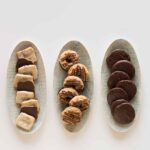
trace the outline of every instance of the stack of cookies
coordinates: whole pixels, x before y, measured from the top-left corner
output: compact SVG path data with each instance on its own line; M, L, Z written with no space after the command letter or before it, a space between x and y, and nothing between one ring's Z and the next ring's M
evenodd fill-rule
M135 117L135 111L133 107L130 102L134 97L136 94L137 89L133 79L135 75L135 69L131 61L130 55L126 52L124 50L116 49L118 50L113 50L108 56L106 59L106 61L107 65L110 70L111 74L108 79L107 86L108 84L109 91L107 96L107 100L109 105L111 109L111 112L116 122L120 123L121 124L127 124L133 121Z
M79 56L76 51L70 50L66 50L60 55L59 62L63 70L64 69L67 73L67 75L63 83L63 88L58 92L59 99L62 105L64 110L63 111L61 114L62 119L66 124L71 125L75 125L80 122L81 119L84 111L88 109L90 103L88 98L86 96L82 95L81 95L85 87L85 82L87 82L89 77L89 72L86 66L82 64L79 63Z
M36 64L37 62L37 57L35 51L32 47L28 47L28 48L21 50L17 52L16 75L14 81L14 87L16 91L16 103L17 105L20 109L20 113L17 118L16 121L16 126L26 131L30 131L32 128L35 122L38 117L38 114L40 109L38 100L35 99L35 81L37 80L38 76L38 72Z

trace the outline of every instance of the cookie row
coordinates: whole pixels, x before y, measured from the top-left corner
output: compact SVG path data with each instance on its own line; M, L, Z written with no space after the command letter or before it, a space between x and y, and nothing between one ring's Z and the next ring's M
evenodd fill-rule
M16 121L16 126L24 130L29 131L31 130L38 116L40 109L39 103L37 99L36 101L35 88L35 82L38 78L38 70L36 65L37 61L37 58L35 50L31 47L28 47L28 48L18 51L16 55L17 57L16 69L16 73L14 81L14 87L16 91L16 103L17 105L20 109L20 113L17 118Z
M60 55L59 62L62 68L66 71L67 71L67 76L64 80L63 84L63 88L58 92L59 99L64 109L61 114L62 118L62 119L66 124L71 125L75 125L80 122L81 119L84 111L87 109L88 109L90 103L88 98L85 96L80 94L84 91L85 85L84 83L88 81L89 76L89 72L86 66L82 64L79 63L79 56L76 51L70 50L66 50Z
M107 95L107 100L109 105L111 109L111 112L115 120L116 121L121 124L127 124L133 121L135 117L135 111L133 107L130 102L134 97L136 94L137 89L135 84L133 80L132 79L134 78L135 74L135 69L132 63L131 64L131 59L129 54L123 50L117 49L118 50L113 50L108 56L106 59L106 61L107 65L110 70L111 74L108 79L107 83L109 90L108 94Z

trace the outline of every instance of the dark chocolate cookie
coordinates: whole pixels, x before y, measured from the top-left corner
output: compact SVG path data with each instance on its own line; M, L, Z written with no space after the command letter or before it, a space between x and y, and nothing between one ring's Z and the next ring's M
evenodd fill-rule
M134 82L130 80L123 80L117 83L117 87L119 87L123 89L127 92L129 100L131 100L135 95L137 90L136 86Z
M121 99L113 101L110 107L111 107L111 113L113 114L116 107L121 104L124 103L128 103L128 101L123 99Z
M122 71L116 71L112 73L109 78L107 84L110 90L111 89L113 88L116 87L117 83L122 80L129 80L130 79L128 74Z
M135 117L135 111L131 104L127 103L121 103L120 105L116 106L114 111L113 116L116 121L121 124L127 124L133 121Z
M107 64L110 69L112 69L112 67L117 61L122 60L126 60L130 61L130 57L125 51L118 49L113 51L112 51L108 57L106 59Z
M34 117L36 120L38 116L38 112L37 107L22 107L20 111L21 112L23 112Z
M127 73L130 77L132 79L134 77L135 73L135 69L131 62L126 60L121 60L117 62L113 65L111 72L118 71L123 71Z
M119 87L115 88L114 88L109 91L107 95L107 100L109 105L111 105L112 102L119 99L123 99L128 100L128 95L126 91L121 88L117 88Z
M19 82L17 86L17 91L26 91L35 92L35 87L33 83L34 82L28 81L24 82Z
M18 59L16 66L16 72L18 72L18 68L22 67L22 66L34 64L30 61L28 60L21 58L23 59Z

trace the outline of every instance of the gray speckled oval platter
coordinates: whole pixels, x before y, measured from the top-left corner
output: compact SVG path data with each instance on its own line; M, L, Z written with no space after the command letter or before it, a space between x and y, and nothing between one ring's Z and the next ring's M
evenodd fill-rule
M135 51L131 44L127 41L123 39L117 39L119 40L115 40L109 47L106 52L104 57L102 66L101 71L102 90L103 98L102 98L103 100L104 110L106 118L109 124L112 129L118 132L127 132L135 123L136 122L139 115L140 105L140 101L141 83L141 77L140 68L137 56L136 55ZM134 65L135 69L135 76L133 79L137 87L137 92L134 98L131 102L131 103L134 108L136 113L136 117L135 117L134 121L129 124L125 125L122 125L114 121L113 117L112 117L110 109L107 103L107 95L108 91L107 82L109 75L110 77L110 72L107 66L106 61L107 56L115 49L121 49L128 53L130 55L132 64Z
M38 130L43 122L45 114L46 104L46 79L45 70L42 58L38 49L32 42L28 41L22 41L16 46L11 55L8 66L7 75L7 98L8 108L10 115L10 117L14 125L17 117L19 114L20 110L17 106L15 100L16 95L16 91L13 86L13 81L16 74L16 64L17 60L16 53L17 51L22 50L28 47L33 47L36 53L37 58L38 60L37 64L38 74L38 78L36 82L35 81L35 85L36 99L38 99L40 106L40 110L38 118L33 127L31 131L27 132L22 130L17 127L16 128L18 131L24 134L32 134Z
M58 98L58 94L59 90L63 87L63 82L65 78L67 73L62 69L58 61L61 54L63 52L68 49L76 51L79 55L80 57L79 62L87 66L88 69L90 74L89 80L85 83L85 88L83 93L81 94L86 96L90 99L90 103L92 103L93 87L93 80L92 65L90 57L86 49L80 42L76 41L71 41L64 45L64 46L61 50L58 56L55 67L54 72L54 79L53 83L54 95L55 100L57 104L58 116L60 117L60 121L61 119L60 114L63 110L60 103ZM90 106L84 113L80 123L75 126L69 126L64 124L65 128L69 131L73 132L78 131L83 127L88 118L88 115L90 111ZM60 123L61 124L63 124L61 120Z

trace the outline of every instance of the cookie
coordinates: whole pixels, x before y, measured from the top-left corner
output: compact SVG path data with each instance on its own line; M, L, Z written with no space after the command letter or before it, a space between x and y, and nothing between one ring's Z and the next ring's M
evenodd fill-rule
M18 72L18 69L23 66L28 65L32 65L33 64L32 61L27 60L23 58L19 59L18 58L16 65L16 72Z
M29 75L19 74L17 73L14 80L14 86L16 89L19 82L24 82L29 81L33 82L33 76Z
M69 69L68 74L70 76L76 76L82 79L83 82L88 81L89 76L89 72L86 66L82 64L79 63L74 65Z
M84 83L83 82L79 77L73 76L67 76L64 81L64 87L71 87L77 90L79 93L83 91L84 87Z
M123 99L128 100L128 95L126 91L121 88L117 88L119 87L115 88L114 88L109 91L107 95L107 100L109 105L111 105L113 101L120 99Z
M128 103L128 101L123 99L121 99L113 101L110 107L111 109L111 113L113 114L116 107L117 106L123 103Z
M128 96L129 99L127 100L129 100L133 99L137 91L137 90L136 86L134 82L130 80L123 80L119 82L118 81L117 87L118 87L123 89L127 92Z
M29 115L25 113L20 113L16 120L16 126L24 130L29 131L31 130L34 124L35 120L35 118L34 117Z
M78 95L78 93L75 89L71 88L64 88L60 90L58 94L59 99L62 105L63 104L65 106L69 106L69 102L73 97Z
M112 66L117 62L120 60L126 60L130 61L130 57L125 51L118 49L117 50L113 50L108 56L106 59L107 65L111 70L112 68Z
M80 122L82 115L82 113L80 109L75 107L69 106L71 107L67 107L61 114L62 119L66 124L71 125L75 125Z
M26 107L36 107L38 112L40 111L40 108L38 100L32 99L28 99L30 100L22 101L21 106L21 108Z
M26 82L18 82L17 86L16 90L17 88L17 91L26 91L35 92L35 87L33 82L29 81L24 81Z
M131 62L130 62L126 60L121 60L117 62L113 65L111 72L118 71L122 71L127 73L131 79L134 77L135 73L135 69Z
M33 92L21 91L17 91L16 94L16 104L20 104L24 101L31 99L35 98L34 97L34 93Z
M36 80L38 76L38 71L36 65L27 65L23 66L18 69L18 73L23 74L25 74L32 75L34 80Z
M64 70L68 70L68 69L79 61L79 56L76 51L71 50L67 50L65 51L60 55L59 62L61 66Z
M21 107L20 113L21 112L22 112L34 117L36 120L38 116L38 114L37 107L29 106L27 107Z
M80 109L82 111L86 111L84 110L88 109L90 103L89 99L85 96L81 95L77 96L74 97L74 99L73 97L69 103L70 106L76 107Z
M111 89L115 87L116 87L117 83L122 80L129 80L130 78L128 74L122 71L116 71L112 73L108 79L107 86L108 84L109 89Z
M29 47L25 49L17 52L17 57L18 59L22 59L22 58L32 62L32 63L36 63L37 61L37 59L35 51L32 47Z
M132 122L134 120L135 116L135 111L131 104L127 103L121 103L120 105L116 106L114 111L113 116L116 122L117 122L121 124L128 124Z

